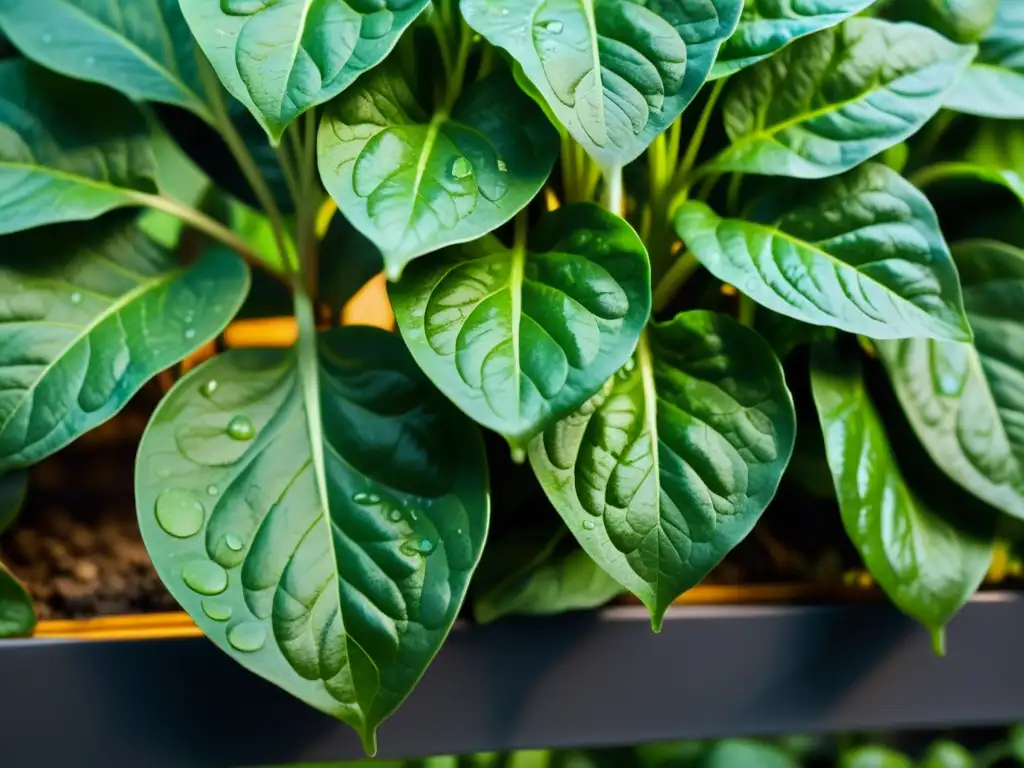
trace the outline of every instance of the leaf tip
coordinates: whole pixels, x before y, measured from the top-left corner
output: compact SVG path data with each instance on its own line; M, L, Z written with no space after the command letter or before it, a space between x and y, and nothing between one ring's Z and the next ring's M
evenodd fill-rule
M385 275L388 281L394 283L400 281L404 270L404 264L395 264L390 262L386 264L385 271Z
M947 652L946 645L946 635L945 626L930 629L932 646L933 652L940 657L945 657Z
M378 751L378 746L376 734L376 727L367 724L360 732L360 736L364 751L369 758L374 758Z
M663 628L665 616L668 608L660 606L654 607L649 607L651 620L651 625L652 631L656 634L660 634Z

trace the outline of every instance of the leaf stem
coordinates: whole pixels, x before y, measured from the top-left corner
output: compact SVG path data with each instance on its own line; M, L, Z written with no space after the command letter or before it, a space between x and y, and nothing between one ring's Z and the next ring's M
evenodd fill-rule
M716 81L701 114L682 161L673 179L672 188L682 187L694 166L712 117L714 110L726 84L729 78L725 77ZM692 186L692 183L686 186Z
M697 272L701 265L693 254L689 252L685 252L673 263L658 284L653 297L653 311L657 313L665 310L691 276Z
M605 209L619 216L624 216L624 194L622 165L616 165L604 170L605 185L602 202Z
M743 325L749 328L753 328L757 305L750 297L740 292L739 295L738 321Z
M316 216L319 200L317 185L316 144L318 123L315 108L303 115L304 133L301 148L300 177L300 198L298 202L298 217L299 261L309 295L314 298L317 294L317 253Z
M962 176L976 175L977 167L969 163L959 162L943 162L925 166L909 176L909 181L920 189L940 180Z
M726 210L729 216L736 216L738 212L740 192L741 191L744 174L740 173L731 174L726 197Z

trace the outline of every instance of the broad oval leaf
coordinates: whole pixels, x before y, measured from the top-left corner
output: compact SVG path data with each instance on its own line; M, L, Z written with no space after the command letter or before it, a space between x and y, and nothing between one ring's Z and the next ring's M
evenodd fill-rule
M944 106L957 111L978 116L1005 119L1024 119L1024 4L1016 0L999 0L995 21L980 43L978 55L945 98Z
M248 107L276 144L292 121L311 108L328 101L352 84L359 75L380 63L392 49L403 32L429 4L429 0L218 0L180 0L181 8L198 43L229 92Z
M0 28L28 58L47 68L76 79L99 83L120 91L137 101L155 101L185 107L212 124L214 119L206 101L198 70L197 50L177 0L1 0L0 5Z
M221 355L182 379L158 408L141 443L136 476L136 499L143 539L166 586L212 640L243 665L310 704L347 722L359 732L369 753L375 752L375 729L407 696L441 645L457 615L489 528L486 465L478 432L422 377L397 336L376 329L351 327L300 340L297 350L240 350Z
M321 125L319 140L319 163L322 180L343 214L381 250L390 279L397 279L410 260L450 244L471 241L508 221L536 195L551 173L558 151L558 136L537 105L517 87L508 72L498 72L473 85L463 95L449 117L441 112L429 117L395 68L387 67L375 71L331 105Z
M793 41L813 33L839 24L872 4L875 0L810 0L802 3L789 0L746 0L736 32L722 46L711 73L711 80L727 76L767 58Z
M927 337L970 341L971 333L964 312L957 271L931 205L922 193L886 166L871 163L838 177L807 186L797 200L778 203L781 209L770 223L720 218L709 206L695 201L685 203L675 215L678 234L705 267L718 278L736 286L760 304L797 320L879 338Z
M699 583L710 570L748 534L775 493L794 446L796 424L793 403L778 360L760 336L726 316L704 311L684 312L668 323L651 325L639 344L636 358L611 379L603 390L574 414L557 423L530 444L530 461L547 495L589 556L648 606L657 629L668 607L680 594Z
M147 238L132 222L110 217L96 222L49 227L0 239L0 348L4 352L0 364L0 472L35 463L115 415L148 380L217 336L241 305L249 286L248 269L238 257L218 248L189 268Z
M553 421L572 412L591 396L631 357L651 310L650 266L644 246L632 228L618 217L591 204L578 204L554 211L542 220L526 245L506 248L495 237L483 238L413 263L402 280L388 289L402 335L420 366L446 395L477 422L505 436L517 450Z
M959 178L974 179L1002 186L1024 204L1024 180L1016 171L985 165L968 162L948 162L928 166L917 173L913 177L914 181L919 187L923 187L938 180Z
M1013 516L1024 519L1024 314L1024 251L998 243L978 241L954 248L964 285L964 299L975 336L974 344L912 339L877 344L905 413L930 456L948 475L984 501Z
M965 531L931 508L906 484L880 417L866 389L858 358L841 356L833 347L817 346L812 357L812 390L825 440L826 453L836 490L845 529L877 583L900 609L926 626L939 639L945 626L981 584L992 558L993 540Z
M911 136L938 111L948 91L974 55L976 46L958 46L930 29L907 23L891 23L875 19L855 18L792 43L774 56L741 72L732 83L724 107L725 128L732 144L709 163L713 170L822 179L845 171Z
M461 7L468 24L496 46L507 49L574 138L604 167L625 165L641 154L654 139L674 122L705 82L721 43L734 32L744 0L660 0L642 3L631 0L523 0L513 3L502 0L462 0Z
M973 43L981 39L995 21L999 0L896 0L886 9L887 15L903 20L912 21L932 28L955 42L964 43Z
M22 59L0 60L0 235L58 222L90 219L117 207L138 205L133 192L155 193L155 165L145 119L126 98L98 85L84 84L60 77Z

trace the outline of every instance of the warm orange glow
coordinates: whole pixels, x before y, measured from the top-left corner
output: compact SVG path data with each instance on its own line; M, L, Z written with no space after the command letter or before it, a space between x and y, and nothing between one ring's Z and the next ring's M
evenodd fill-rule
M560 201L553 189L550 186L545 188L545 198L547 210L551 212L558 209L560 206Z
M348 303L342 311L342 325L366 325L378 327L387 330L393 330L395 326L395 318L387 294L386 279L382 272L365 285Z
M225 344L231 348L241 348L262 347L285 348L292 346L296 340L298 333L297 322L294 317L284 317L280 318L265 318L249 319L237 321L228 326L224 333Z
M733 286L729 284L723 284L720 289L721 293L725 296L730 297L735 297L738 293L737 289Z

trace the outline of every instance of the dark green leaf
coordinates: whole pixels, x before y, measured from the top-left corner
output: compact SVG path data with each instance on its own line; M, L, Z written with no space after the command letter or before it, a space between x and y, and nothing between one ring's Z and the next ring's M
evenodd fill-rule
M27 634L31 632L36 622L36 618L32 598L24 588L0 562L0 638Z
M378 248L363 235L339 212L333 216L319 250L318 265L319 270L318 287L318 299L327 303L331 310L332 316L336 317L351 298L365 286L369 281L383 270L383 260Z
M712 69L711 78L715 79L732 74L770 56L793 41L818 31L837 25L870 5L875 0L810 0L806 2L745 0L742 16L735 32L724 44Z
M993 541L954 525L942 510L935 510L906 484L880 417L866 389L857 357L841 357L833 347L817 346L812 362L812 388L824 435L827 455L845 528L875 580L898 607L930 629L935 637L940 636L946 624L979 587L992 559Z
M141 531L162 580L210 638L243 665L314 706L347 722L359 732L370 754L375 750L375 731L409 693L437 651L457 616L489 527L486 470L479 434L420 374L397 336L366 327L339 328L317 337L308 333L312 309L300 311L300 342L293 351L238 350L219 356L182 379L157 410L142 442L137 466L136 495Z
M1006 513L1024 519L1024 314L1024 252L999 243L977 242L961 244L954 251L964 284L964 299L975 336L974 344L911 339L877 344L904 410L926 450L938 466L970 492Z
M999 0L996 18L988 32L981 41L978 55L945 99L944 106L967 114L1004 119L1024 119L1024 4L1016 0Z
M197 51L177 0L3 0L0 4L0 28L26 56L44 67L74 78L107 85L138 101L156 101L185 107L212 124L213 117L206 102L198 71Z
M530 461L546 493L584 549L605 570L647 604L657 628L670 604L683 592L697 584L752 528L773 496L792 452L795 435L795 413L779 362L763 339L724 315L695 310L648 328L639 344L635 364L631 362L577 412L551 427L530 444Z
M429 4L429 0L288 0L181 0L181 6L192 32L230 93L247 106L275 142L280 139L288 125L305 111L338 95L362 73L377 65L390 52L404 31Z
M28 487L28 472L24 470L16 470L0 476L0 534L10 527L20 512L26 496Z
M964 312L956 269L928 198L892 170L872 162L837 178L806 186L804 194L792 201L782 200L771 223L721 218L703 202L685 202L676 215L676 229L690 250L714 276L736 286L763 306L802 321L878 338L925 337L969 341L971 334Z
M139 204L133 193L157 191L154 182L155 165L148 141L148 131L144 118L126 98L99 86L72 81L53 74L22 59L0 60L0 211L0 235L51 223L89 219L115 208Z
M319 162L322 179L344 215L382 251L389 277L396 280L410 260L450 244L473 240L509 220L535 196L550 175L558 150L558 135L536 104L517 87L508 72L496 73L475 84L463 94L450 117L440 113L430 117L394 68L380 68L332 104L320 127Z
M916 184L922 187L938 179L955 178L970 178L1002 186L1014 195L1024 205L1024 180L1017 172L979 164L960 162L949 162L927 167L913 177Z
M992 25L995 19L999 0L894 0L887 9L890 17L914 22L930 27L946 37L958 43L974 43L981 39Z
M662 0L640 3L629 0L520 0L512 4L504 0L462 0L461 6L467 22L494 45L505 48L520 65L573 137L601 164L607 167L628 164L677 118L705 82L721 43L734 32L744 0Z
M191 268L183 268L174 257L147 239L132 223L109 217L97 222L50 227L0 239L0 295L5 296L4 323L0 325L0 376L4 382L0 396L0 472L35 463L116 414L147 380L214 338L231 320L248 290L248 267L236 256L220 251L210 253Z
M516 447L522 446L553 421L574 411L630 358L651 310L650 268L642 241L625 221L591 204L578 204L553 212L543 219L526 245L506 248L496 238L488 237L448 249L435 257L414 262L403 280L389 288L401 332L418 363L448 397L479 423L505 436Z
M741 72L731 85L724 108L725 128L733 144L711 161L713 170L810 178L827 177L846 171L912 135L937 112L947 93L976 52L975 46L958 46L929 29L911 24L897 24L873 19L855 18L792 43L774 56Z

